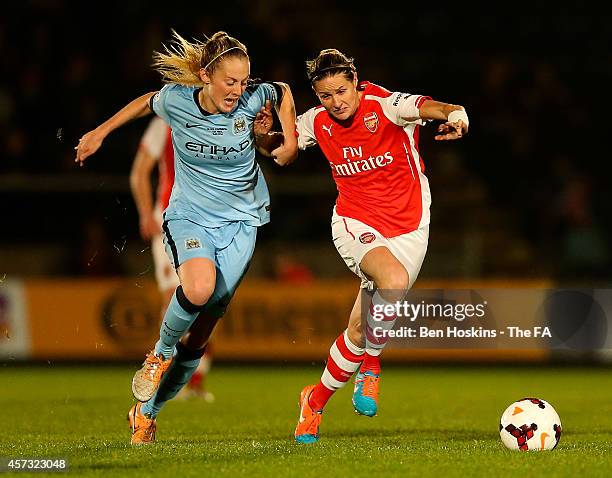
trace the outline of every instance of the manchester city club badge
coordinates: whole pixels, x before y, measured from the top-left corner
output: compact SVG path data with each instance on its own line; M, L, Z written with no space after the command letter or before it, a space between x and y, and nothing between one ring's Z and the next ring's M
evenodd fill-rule
M240 116L234 119L233 128L233 133L235 134L239 134L244 133L247 129L246 119L244 116Z

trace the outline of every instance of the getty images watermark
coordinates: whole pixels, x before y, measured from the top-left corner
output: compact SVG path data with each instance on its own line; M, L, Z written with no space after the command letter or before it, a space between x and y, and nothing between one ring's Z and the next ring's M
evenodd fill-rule
M388 340L391 346L403 348L477 348L546 349L582 351L612 350L612 289L573 290L535 289L412 290L401 300L390 301L394 291L379 291L379 296L362 293L362 326L374 339ZM385 297L384 292L392 292Z
M399 320L403 319L414 323L419 319L433 319L460 322L470 319L484 319L486 314L488 302L476 303L426 303L424 299L419 303L412 303L405 300L389 304L371 304L371 316L374 321L381 322L387 318L395 316ZM549 326L536 326L526 329L516 326L507 326L502 329L479 326L473 326L466 328L455 325L448 325L443 328L421 325L417 327L411 326L402 326L388 330L381 326L372 327L373 335L378 338L493 338L506 334L511 338L529 338L534 337L553 338Z

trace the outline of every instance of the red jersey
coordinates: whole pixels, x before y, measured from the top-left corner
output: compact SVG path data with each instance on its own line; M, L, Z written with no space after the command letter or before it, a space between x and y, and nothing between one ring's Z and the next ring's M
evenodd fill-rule
M303 150L318 143L329 162L338 192L336 207L337 214L355 219L372 227L388 238L408 233L429 224L431 199L428 180L424 174L424 165L418 150L419 126L425 123L419 118L419 108L428 97L389 91L372 83L362 82L358 87L362 94L359 106L352 119L341 122L335 119L321 106L309 110L297 119L298 147Z
M168 125L159 117L154 117L145 132L141 141L141 147L144 147L150 155L158 161L159 169L159 173L157 195L157 203L163 211L168 205L174 181L174 153L171 136L172 131Z

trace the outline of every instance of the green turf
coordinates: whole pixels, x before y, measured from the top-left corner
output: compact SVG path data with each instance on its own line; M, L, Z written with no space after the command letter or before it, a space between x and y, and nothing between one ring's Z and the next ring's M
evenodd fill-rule
M389 368L384 373L379 416L372 419L354 415L350 402L350 386L338 392L328 405L321 428L321 441L315 445L296 445L291 438L298 412L297 400L300 387L317 379L320 367L214 367L209 380L217 401L210 405L196 401L170 402L159 416L156 446L131 448L125 416L131 404L130 383L134 367L64 367L54 366L13 368L0 366L0 457L68 457L72 476L230 476L319 476L417 476L421 477L482 476L612 476L612 374L606 369L505 367L455 368L440 366ZM562 419L565 434L554 452L528 453L511 452L502 447L498 433L499 415L512 401L528 396L537 396L552 402Z

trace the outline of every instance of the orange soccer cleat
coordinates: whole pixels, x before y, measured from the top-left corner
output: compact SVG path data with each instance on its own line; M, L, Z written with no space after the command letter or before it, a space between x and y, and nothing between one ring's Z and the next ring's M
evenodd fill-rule
M308 444L317 442L319 438L319 428L323 410L313 410L309 403L309 398L315 385L306 386L301 392L299 401L300 411L300 417L294 433L295 439L298 443Z
M132 432L131 443L133 445L140 445L154 443L155 441L156 427L156 421L154 418L150 418L140 412L141 403L137 403L128 411L128 421Z
M172 357L166 360L163 355L156 355L152 350L146 357L141 369L137 371L132 380L132 391L135 398L141 402L145 402L151 399L158 388L164 373L165 373L172 363Z

